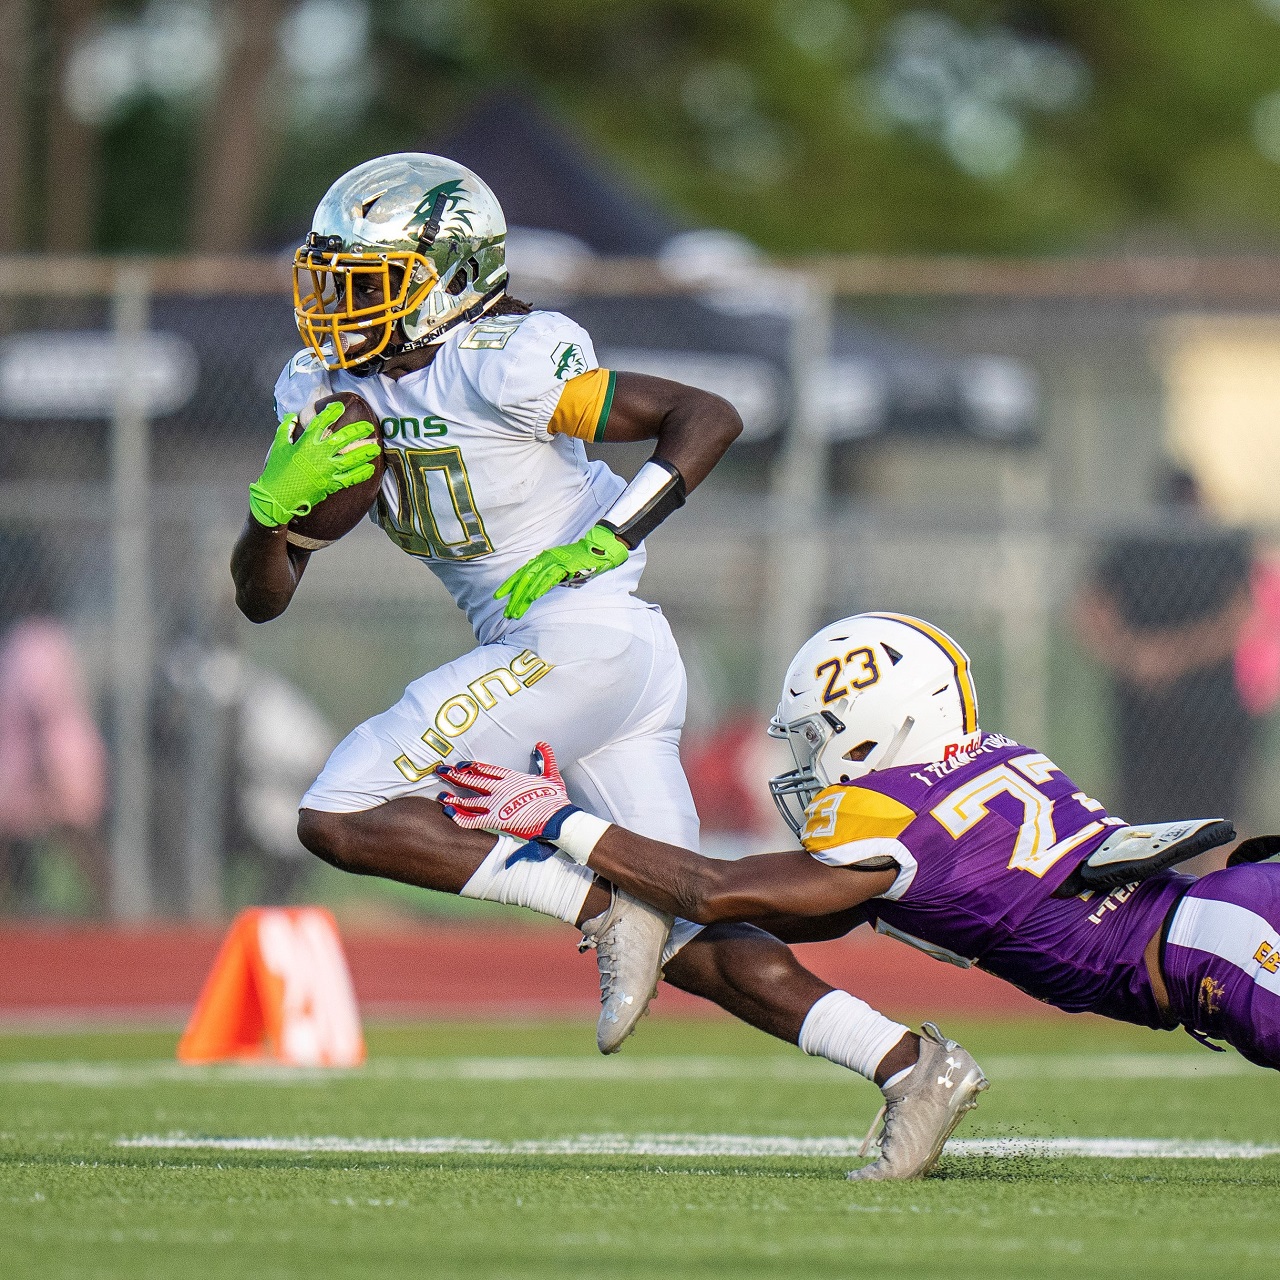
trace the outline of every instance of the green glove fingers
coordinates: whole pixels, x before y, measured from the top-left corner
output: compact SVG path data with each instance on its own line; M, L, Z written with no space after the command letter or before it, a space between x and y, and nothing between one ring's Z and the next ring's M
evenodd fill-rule
M330 494L367 480L376 472L372 462L380 450L372 422L351 423L329 436L323 434L346 411L342 402L334 402L316 415L295 442L290 439L298 415L290 413L279 425L262 475L249 486L249 505L254 518L265 527L277 527L308 511ZM354 443L368 438L368 444Z
M342 416L346 406L340 401L335 401L316 414L304 430L298 442L302 444L302 437L310 437L314 440L322 436L327 429Z
M278 446L288 447L291 442L292 431L298 419L298 413L289 413L279 424L272 443L272 452Z
M381 447L375 443L348 448L335 461L334 478L337 482L336 488L345 488L362 482L374 474L373 460L377 457Z
M365 420L349 424L329 436L327 442L337 452L348 456L357 451L346 448L358 440L365 439L370 444L361 448L372 448L376 451L379 447L373 436L373 425Z
M612 531L597 524L580 541L541 552L508 578L494 594L495 599L507 598L503 616L512 619L522 618L532 604L555 586L567 580L573 585L578 585L601 573L617 567L626 561L630 551Z
M369 479L375 474L376 468L370 461L347 468L337 473L336 478L339 482L336 489L345 489L364 482Z
M509 593L510 597L504 611L505 616L513 619L523 617L532 603L564 580L567 574L563 566L552 561L542 559L549 554L544 552L519 572Z

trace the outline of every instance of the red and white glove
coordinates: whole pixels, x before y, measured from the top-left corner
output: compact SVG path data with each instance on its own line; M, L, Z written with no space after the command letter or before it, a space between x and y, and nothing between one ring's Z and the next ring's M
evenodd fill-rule
M539 772L533 775L482 762L462 761L452 766L443 764L436 767L436 773L448 783L475 793L464 797L446 791L438 797L447 815L462 828L496 830L524 839L551 838L558 833L565 817L576 809L570 802L551 748L547 743L537 743L534 752L534 763Z
M500 831L523 840L541 840L554 844L574 860L585 864L593 847L609 824L572 805L549 743L536 743L533 758L537 773L529 774L487 763L463 761L455 765L439 764L434 772L448 783L477 794L464 796L445 791L438 798L448 816L461 828Z

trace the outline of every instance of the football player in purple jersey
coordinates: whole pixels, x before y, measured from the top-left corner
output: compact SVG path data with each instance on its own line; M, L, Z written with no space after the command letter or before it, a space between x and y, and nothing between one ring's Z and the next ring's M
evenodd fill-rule
M1209 819L1132 827L1087 795L1043 754L1003 736L981 732L969 660L956 641L926 622L901 615L871 612L833 623L810 640L791 664L771 733L789 741L798 767L770 783L776 802L804 849L719 862L638 836L573 808L554 784L554 764L536 777L478 765L440 771L470 794L441 797L455 822L539 841L666 911L706 926L749 921L787 942L837 936L864 922L960 967L979 966L1063 1011L1087 1011L1153 1028L1184 1027L1199 1040L1224 1039L1255 1063L1280 1068L1280 865L1256 865L1280 849L1280 837L1261 837L1238 847L1227 868L1196 880L1171 870L1176 863L1235 838L1229 821ZM935 1072L926 1037L918 1066L889 1088L880 1159L858 1174L890 1178L918 1172L922 1147L936 1153L985 1082L977 1068Z

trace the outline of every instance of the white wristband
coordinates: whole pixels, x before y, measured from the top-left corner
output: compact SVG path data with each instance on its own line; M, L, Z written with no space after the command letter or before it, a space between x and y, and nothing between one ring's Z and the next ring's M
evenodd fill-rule
M612 824L584 811L571 814L564 820L559 834L552 842L573 861L585 866L593 850L604 833Z

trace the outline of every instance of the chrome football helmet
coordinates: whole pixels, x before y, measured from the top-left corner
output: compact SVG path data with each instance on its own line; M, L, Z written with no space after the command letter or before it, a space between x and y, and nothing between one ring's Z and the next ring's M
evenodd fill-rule
M487 311L506 290L505 219L495 195L479 177L453 160L425 153L401 153L366 161L334 182L317 207L308 238L295 254L294 279L295 319L302 338L327 368L375 373L389 355L437 343L450 329Z
M769 728L770 735L788 741L797 767L770 780L770 791L783 818L797 836L805 823L805 811L820 791L829 786L851 782L871 772L897 766L945 760L975 747L979 737L977 700L967 655L954 640L931 624L905 615L866 612L823 627L797 654L786 675L781 701Z

